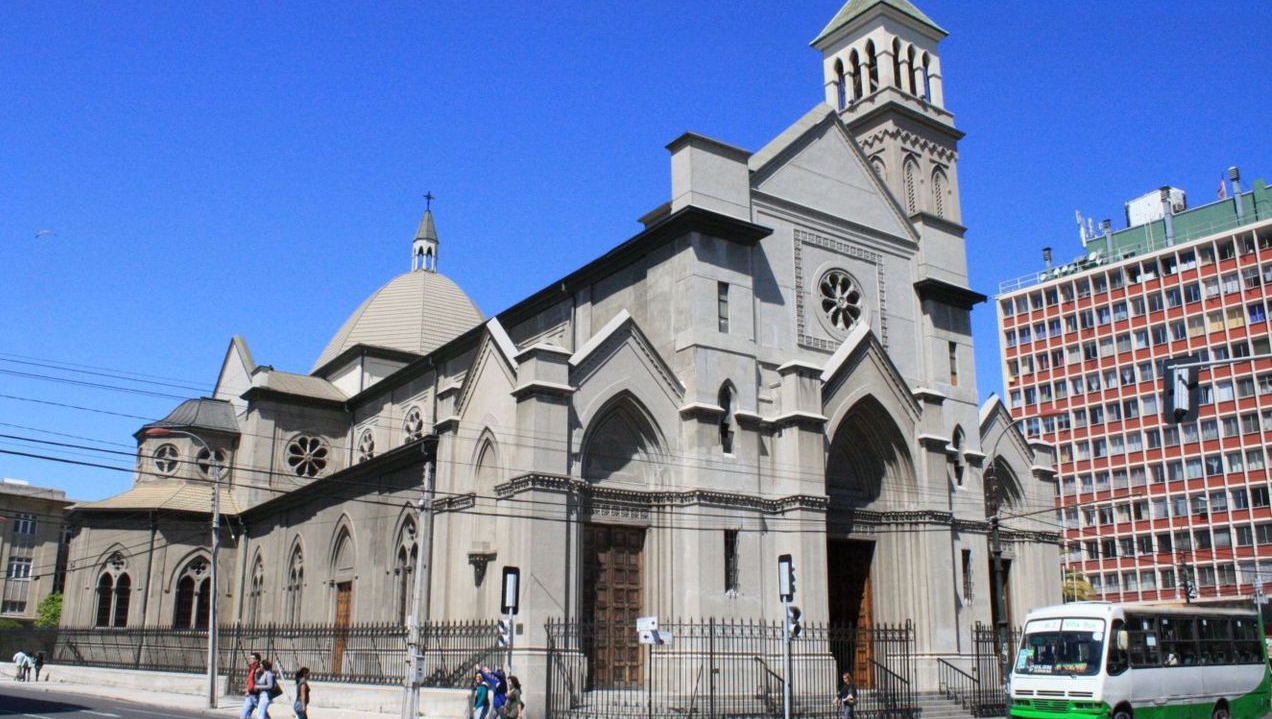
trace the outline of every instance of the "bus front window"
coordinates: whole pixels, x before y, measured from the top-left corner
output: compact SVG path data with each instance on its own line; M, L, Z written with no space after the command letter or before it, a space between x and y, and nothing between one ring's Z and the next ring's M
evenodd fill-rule
M1101 667L1105 634L1104 620L1068 618L1030 621L1026 627L1015 665L1015 672L1022 675L1055 674L1087 676L1098 674Z

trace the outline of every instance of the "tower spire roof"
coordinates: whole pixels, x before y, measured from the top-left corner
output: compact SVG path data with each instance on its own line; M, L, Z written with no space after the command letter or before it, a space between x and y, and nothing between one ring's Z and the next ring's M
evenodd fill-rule
M949 34L933 21L908 0L849 0L847 2L811 44L816 45L830 35L876 6L883 5L891 8L927 26L943 35Z
M420 222L412 242L412 270L419 270L436 271L437 255L439 242L431 209L431 201L436 198L429 192L424 195L426 202L426 210Z

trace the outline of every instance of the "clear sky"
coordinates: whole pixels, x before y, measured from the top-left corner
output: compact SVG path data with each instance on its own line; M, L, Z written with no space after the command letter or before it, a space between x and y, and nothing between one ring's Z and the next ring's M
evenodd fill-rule
M0 453L0 475L66 489L73 499L98 499L128 488L136 428L188 397L209 393L231 335L244 335L258 363L305 373L344 319L371 292L409 267L409 244L430 189L441 243L441 268L490 316L637 233L639 216L669 199L667 143L688 129L755 151L823 98L819 56L807 44L839 9L838 0L629 2L119 3L17 1L5 4L0 42L0 449L109 466L111 470ZM1080 253L1073 211L1123 224L1122 202L1168 183L1185 189L1192 205L1212 201L1225 167L1239 165L1245 179L1272 178L1272 2L1168 3L1133 0L1055 3L918 0L918 5L951 35L941 44L947 106L966 135L960 146L960 176L972 288L992 296L1001 280L1041 268L1040 247L1052 245L1060 262ZM978 380L982 395L1002 390L991 302L974 313Z

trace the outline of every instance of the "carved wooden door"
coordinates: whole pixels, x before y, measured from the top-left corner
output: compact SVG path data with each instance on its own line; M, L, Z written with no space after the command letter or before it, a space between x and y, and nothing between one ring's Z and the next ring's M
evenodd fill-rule
M584 646L589 662L589 685L598 688L634 688L640 686L642 674L641 653L635 626L636 619L641 615L644 529L601 525L585 525L583 532L583 622L591 622L591 631L584 631Z
M350 625L352 582L339 582L336 587L337 592L336 599L335 631L333 644L332 673L338 676L341 672L343 654L346 648L347 636L347 630Z

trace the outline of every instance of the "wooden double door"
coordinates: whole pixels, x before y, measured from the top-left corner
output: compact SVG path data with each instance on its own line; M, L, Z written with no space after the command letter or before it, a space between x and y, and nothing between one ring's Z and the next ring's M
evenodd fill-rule
M638 528L587 523L583 528L581 563L583 573L581 618L583 623L583 647L588 660L588 683L590 688L636 688L642 684L642 658L635 625L642 612L643 598L643 551L646 530Z
M852 672L856 687L863 689L873 688L874 643L871 574L874 546L873 542L831 539L827 546L827 574L829 618L832 629L832 653L835 657L839 672Z

